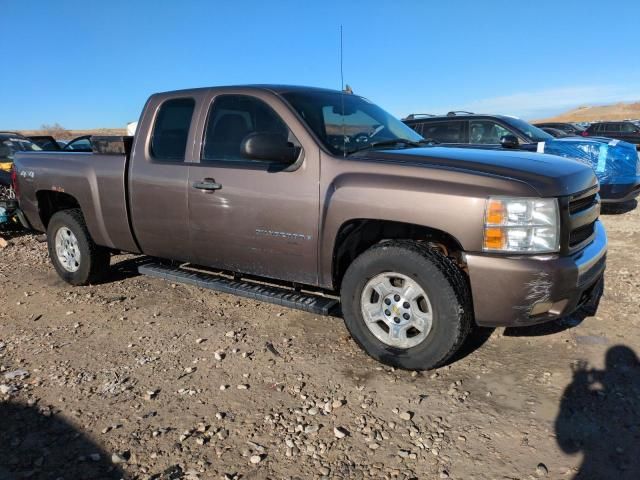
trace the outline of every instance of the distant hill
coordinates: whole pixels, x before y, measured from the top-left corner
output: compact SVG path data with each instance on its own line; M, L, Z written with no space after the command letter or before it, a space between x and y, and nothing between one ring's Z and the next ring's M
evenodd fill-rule
M118 129L108 128L102 129L72 130L65 130L64 133L57 134L48 130L21 130L18 132L26 136L47 135L53 135L58 140L70 140L77 137L87 135L100 135L111 136L126 135L126 129L122 128Z
M551 117L543 119L533 120L532 123L537 122L555 121L558 122L577 122L588 121L611 120L640 119L640 102L626 103L615 103L617 104L594 106L581 106L561 114Z

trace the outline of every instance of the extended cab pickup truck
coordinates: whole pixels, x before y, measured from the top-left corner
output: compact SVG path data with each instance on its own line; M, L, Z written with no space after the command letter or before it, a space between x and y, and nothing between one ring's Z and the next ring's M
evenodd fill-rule
M142 273L322 313L340 310L355 341L377 360L408 369L428 369L444 364L462 344L474 324L486 326L522 326L546 321L569 314L594 296L604 272L607 238L599 219L598 183L590 168L571 160L521 151L470 150L428 146L420 135L363 97L338 91L301 87L259 85L185 90L152 95L144 107L135 138L93 138L93 153L31 152L16 155L15 174L21 208L33 229L47 232L50 257L59 276L75 286L94 282L108 270L111 252L124 251L159 259L140 268Z

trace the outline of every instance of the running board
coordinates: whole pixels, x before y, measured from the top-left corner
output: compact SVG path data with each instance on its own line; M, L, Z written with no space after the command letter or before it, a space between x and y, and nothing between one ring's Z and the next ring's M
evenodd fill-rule
M243 280L230 279L220 275L191 270L154 263L139 265L138 270L140 274L163 279L173 282L187 284L265 302L271 303L320 315L330 315L335 314L339 303L337 299L300 292L277 286L260 284Z

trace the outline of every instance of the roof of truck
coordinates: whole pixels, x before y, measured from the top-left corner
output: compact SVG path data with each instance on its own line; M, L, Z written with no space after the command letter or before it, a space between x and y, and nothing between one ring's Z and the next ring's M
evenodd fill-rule
M279 94L294 92L306 92L329 93L343 93L339 90L317 87L293 85L271 84L248 84L244 85L235 85L215 86L160 92L158 94L176 93L181 92L185 93L190 92L194 92L208 90L243 89L262 90L270 91Z
M446 114L411 114L403 118L402 121L406 123L422 123L426 121L437 121L457 119L464 118L468 119L481 118L496 118L504 120L514 119L518 118L509 115L495 114L466 112L456 111L454 112L449 112Z

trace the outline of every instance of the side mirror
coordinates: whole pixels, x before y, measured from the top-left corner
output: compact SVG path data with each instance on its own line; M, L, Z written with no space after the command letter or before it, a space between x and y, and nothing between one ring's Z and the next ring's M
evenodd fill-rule
M519 142L516 136L511 134L507 134L503 136L502 136L500 140L501 146L504 148L515 149L519 147Z
M300 151L295 147L282 135L275 133L259 132L255 132L246 136L243 140L241 146L241 155L248 159L262 161L276 162L290 164L295 162Z

